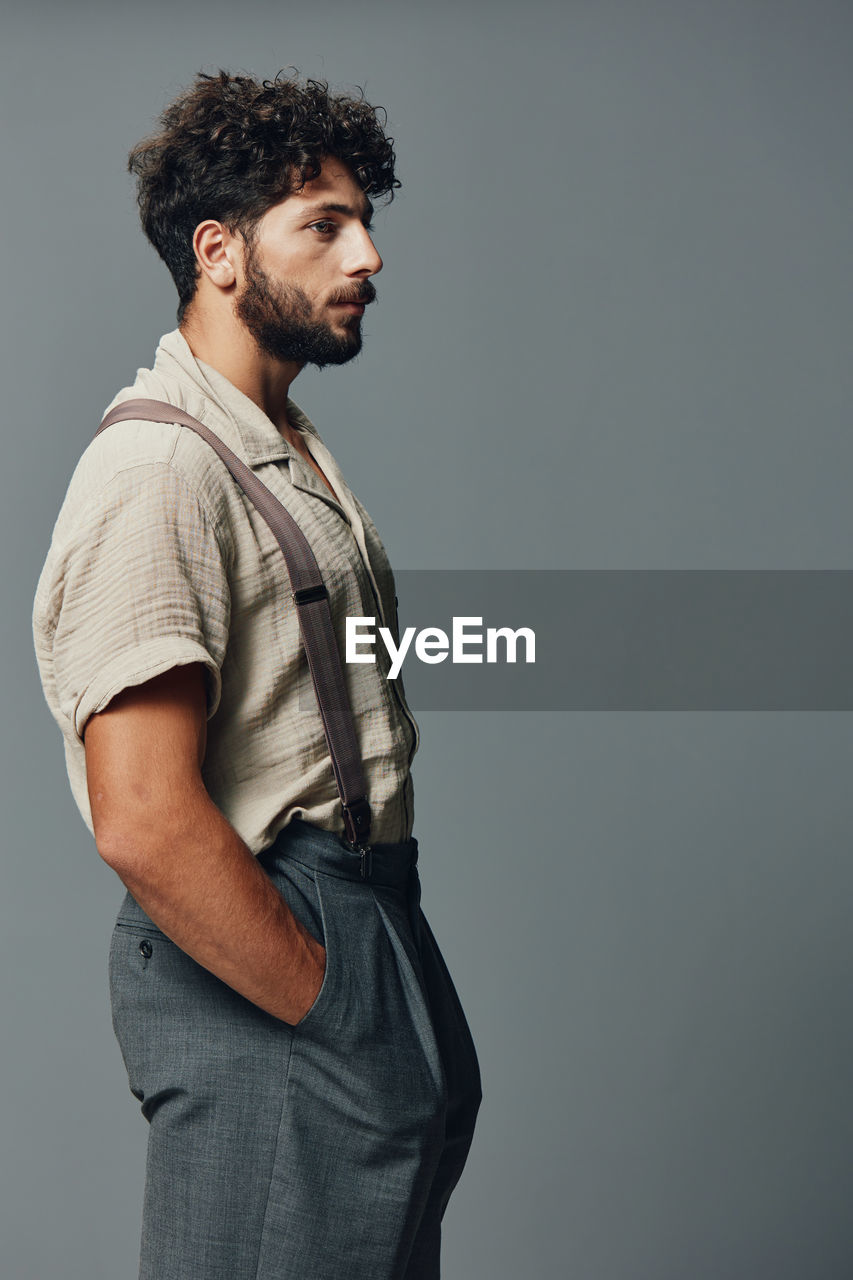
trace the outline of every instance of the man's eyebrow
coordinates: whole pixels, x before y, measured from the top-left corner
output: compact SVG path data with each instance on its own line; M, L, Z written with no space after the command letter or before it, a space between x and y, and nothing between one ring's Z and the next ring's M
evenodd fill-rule
M359 217L365 227L370 225L375 211L372 202L366 200L363 212L359 212L355 207L344 203L330 202L309 205L301 210L301 216L313 216L318 214L332 212L351 217Z

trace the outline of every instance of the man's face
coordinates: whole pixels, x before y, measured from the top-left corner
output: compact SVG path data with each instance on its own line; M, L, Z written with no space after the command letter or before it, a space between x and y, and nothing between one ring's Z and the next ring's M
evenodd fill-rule
M364 307L376 297L370 278L383 267L368 230L372 208L348 165L334 157L323 158L321 175L265 213L243 255L244 280L237 290L234 309L263 352L280 360L317 365L342 364L357 355L362 346L361 321Z

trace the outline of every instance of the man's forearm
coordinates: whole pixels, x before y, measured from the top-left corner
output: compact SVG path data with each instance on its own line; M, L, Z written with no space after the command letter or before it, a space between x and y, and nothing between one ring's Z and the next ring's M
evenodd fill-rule
M137 823L127 822L121 834L106 835L97 843L102 857L114 868L140 906L172 941L205 968L265 1011L289 1023L297 1023L313 1003L323 978L325 950L300 924L263 868L204 791L189 798L180 815L152 820L150 813L139 813Z

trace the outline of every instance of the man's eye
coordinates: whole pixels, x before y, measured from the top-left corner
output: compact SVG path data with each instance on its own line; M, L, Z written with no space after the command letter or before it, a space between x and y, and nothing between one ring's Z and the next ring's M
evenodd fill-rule
M336 229L336 224L330 220L321 220L309 225L311 229L317 230L321 234L332 234Z

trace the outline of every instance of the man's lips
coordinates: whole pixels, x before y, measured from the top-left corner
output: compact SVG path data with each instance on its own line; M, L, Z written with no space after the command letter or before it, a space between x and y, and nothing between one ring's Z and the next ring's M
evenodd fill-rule
M366 306L373 302L377 296L375 290L370 284L359 293L353 296L336 299L329 304L332 306L341 307L351 314L362 315Z

